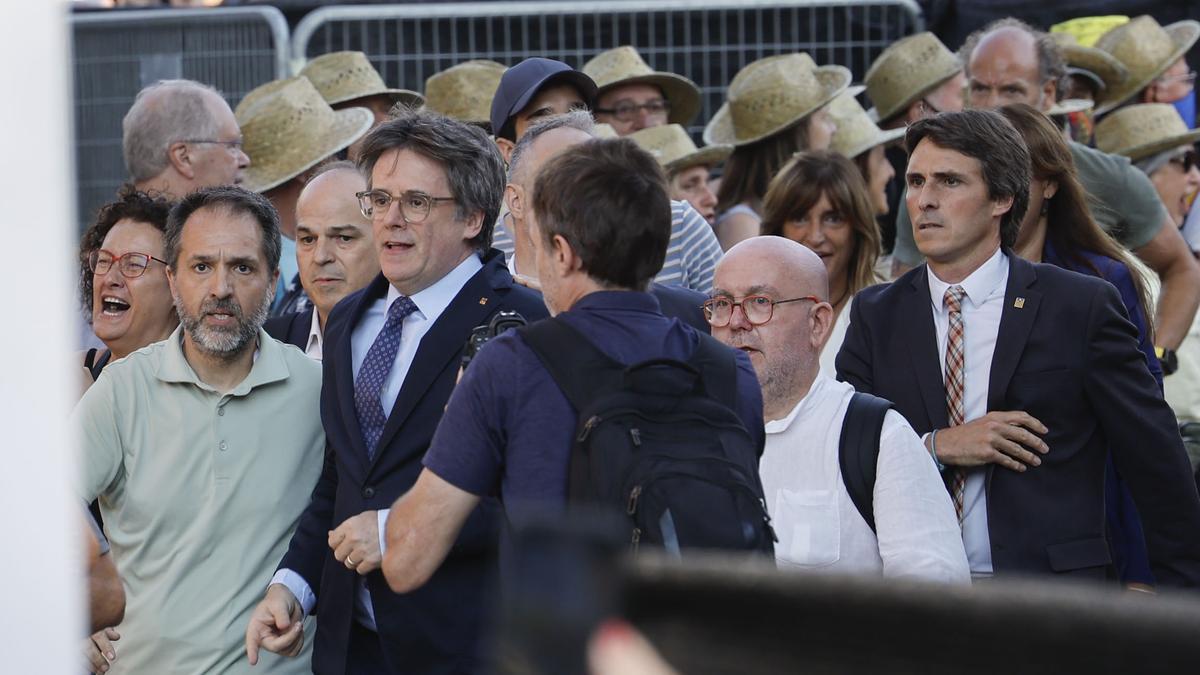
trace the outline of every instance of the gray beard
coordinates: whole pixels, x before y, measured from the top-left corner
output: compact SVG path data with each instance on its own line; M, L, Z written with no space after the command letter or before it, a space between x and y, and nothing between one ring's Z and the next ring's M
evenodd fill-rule
M254 340L260 328L267 318L276 287L270 286L259 304L248 317L244 315L241 306L233 299L220 301L208 300L201 305L199 314L193 315L186 310L181 298L176 293L174 303L182 325L196 347L201 351L213 357L224 360L231 360L241 354ZM236 325L230 329L216 329L204 325L203 318L206 314L216 312L227 313L235 317Z

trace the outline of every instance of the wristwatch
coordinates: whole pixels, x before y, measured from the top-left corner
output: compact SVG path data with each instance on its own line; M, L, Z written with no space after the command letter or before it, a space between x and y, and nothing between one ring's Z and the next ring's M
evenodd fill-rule
M1175 351L1171 349L1155 346L1155 353L1160 361L1164 376L1173 374L1178 368L1178 359Z

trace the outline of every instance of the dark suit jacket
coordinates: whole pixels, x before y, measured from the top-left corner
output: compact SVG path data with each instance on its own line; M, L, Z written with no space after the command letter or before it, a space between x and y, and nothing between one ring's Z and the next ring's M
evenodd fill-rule
M658 300L663 314L671 318L675 318L706 334L711 334L711 327L705 319L702 306L707 298L704 294L683 287L659 284L651 282L649 290Z
M462 351L470 331L500 309L516 310L532 322L548 314L539 296L513 283L499 252L493 249L484 259L484 268L471 278L423 338L384 428L374 460L369 461L354 407L350 334L369 306L387 293L388 281L381 275L365 288L348 296L335 307L325 325L321 413L328 444L325 467L280 567L295 570L309 582L317 597L317 630L314 647L313 672L343 674L359 576L336 562L327 543L327 532L362 511L386 509L415 483L426 452L455 382ZM392 673L471 673L480 671L480 631L487 613L486 596L493 563L499 511L495 503L484 503L468 520L450 556L424 587L405 595L392 594L379 570L367 577L385 658Z
M289 313L268 319L264 324L264 330L272 337L282 342L296 346L302 351L306 349L313 315L315 308L310 308L300 312Z
M1110 448L1120 475L1127 480L1145 524L1146 541L1154 573L1160 584L1190 586L1200 584L1200 504L1171 409L1166 405L1137 345L1137 335L1112 284L1049 265L1033 264L1009 253L1010 270L987 393L987 411L1023 410L1046 424L1049 450L1038 467L1019 473L988 464L986 479L988 517L993 563L996 574L1054 572L1102 579L1111 560L1105 539L1104 486L1105 461ZM892 283L863 290L854 299L848 333L836 360L838 376L861 390L892 400L919 434L948 426L946 398L938 351L926 267L922 265Z

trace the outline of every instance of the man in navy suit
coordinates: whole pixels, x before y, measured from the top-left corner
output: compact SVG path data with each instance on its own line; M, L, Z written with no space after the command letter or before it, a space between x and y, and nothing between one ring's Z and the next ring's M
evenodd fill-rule
M496 219L504 183L504 169L498 150L482 130L429 113L414 111L384 123L365 137L358 166L368 178L368 190L359 193L362 210L372 221L382 275L338 304L326 322L321 413L329 445L324 471L276 575L247 628L247 655L253 664L260 648L290 655L299 649L301 618L315 608L319 615L312 665L314 673L473 673L481 669L480 635L487 608L488 581L495 541L496 511L486 503L472 513L439 572L421 592L400 596L390 592L379 570L383 552L381 533L391 502L411 488L455 382L463 347L472 329L500 310L515 310L531 321L546 316L540 298L514 283L498 251L490 249L491 228Z
M975 110L944 114L915 123L908 130L907 206L918 246L928 262L886 286L874 286L855 297L848 334L836 361L839 378L896 404L939 463L956 504L972 574L977 578L1021 574L1055 574L1102 581L1111 563L1105 536L1104 471L1109 448L1143 518L1151 566L1160 585L1193 586L1200 583L1200 504L1174 418L1149 371L1116 289L1103 280L1020 259L1011 249L1028 202L1030 158L1020 135L997 112Z
M351 161L340 161L325 165L308 182L298 197L296 207L296 260L306 306L299 311L272 318L264 324L264 329L275 339L297 346L311 358L321 361L323 353L323 329L335 305L351 293L362 288L379 275L380 268L373 235L371 220L362 214L356 194L366 189L366 181Z

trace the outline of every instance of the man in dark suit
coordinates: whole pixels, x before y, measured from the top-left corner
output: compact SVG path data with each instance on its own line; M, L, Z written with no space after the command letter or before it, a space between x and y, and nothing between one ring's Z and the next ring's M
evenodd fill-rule
M305 307L301 310L269 319L263 327L275 339L297 346L313 359L321 361L323 353L323 329L335 305L351 293L362 288L379 275L380 268L370 219L361 212L356 194L366 189L366 180L351 162L341 161L324 165L307 183L296 201L296 259Z
M247 651L252 664L260 647L285 654L297 651L300 619L316 606L319 616L312 666L315 673L472 673L481 670L480 633L487 606L488 578L494 549L495 511L485 503L470 516L445 565L421 592L398 597L388 589L379 570L383 553L381 532L390 504L415 483L422 460L455 382L462 350L471 330L499 310L515 310L531 321L546 315L538 296L514 284L498 251L488 249L504 183L503 163L494 145L481 130L425 111L402 115L376 128L364 140L359 167L370 180L360 199L364 215L371 217L382 275L338 304L327 320L321 412L329 444L325 469L279 569L247 629Z
M975 110L941 115L914 123L908 130L907 204L918 245L928 262L890 284L862 291L853 303L850 328L837 360L838 376L859 389L894 401L942 466L958 512L973 576L1054 573L1103 580L1111 562L1104 529L1104 469L1109 449L1132 491L1144 525L1153 572L1161 585L1192 586L1200 583L1200 504L1174 420L1150 373L1115 288L1102 280L1023 260L1010 251L1028 203L1030 157L1019 134L998 113Z

